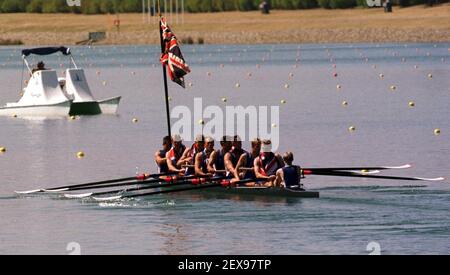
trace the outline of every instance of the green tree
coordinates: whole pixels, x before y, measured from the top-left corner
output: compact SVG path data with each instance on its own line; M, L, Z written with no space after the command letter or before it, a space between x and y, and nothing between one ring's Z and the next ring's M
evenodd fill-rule
M29 13L42 13L42 10L43 0L32 0L26 8L26 11Z
M356 5L356 0L330 0L330 8L335 9L341 9L355 7Z
M4 0L1 4L0 10L5 13L10 13L25 12L26 10L27 5L29 4L30 0Z

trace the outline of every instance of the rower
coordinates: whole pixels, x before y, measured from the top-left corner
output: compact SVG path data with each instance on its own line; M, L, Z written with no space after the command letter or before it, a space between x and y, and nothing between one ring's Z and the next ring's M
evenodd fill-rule
M204 149L204 143L205 139L203 135L197 135L194 144L189 148L185 149L180 161L185 167L185 171L184 175L186 176L193 175L195 174L195 170L194 166L195 158L196 154L203 151Z
M263 140L262 142L261 151L260 155L255 159L254 164L254 170L256 178L260 178L267 179L267 182L263 185L270 187L275 186L276 174L277 170L281 168L285 165L283 160L281 156L272 152L272 144L270 140Z
M301 171L301 167L293 164L294 156L292 152L287 152L283 155L283 159L286 164L286 166L277 170L276 177L276 186L292 189L300 190L305 191L302 187L301 181L302 175Z
M251 143L251 152L246 152L242 154L236 166L236 169L241 172L239 174L241 179L251 179L256 178L254 171L254 160L260 155L261 147L261 141L259 138L255 138Z
M166 153L166 160L169 172L176 172L182 174L184 173L184 169L182 169L182 157L183 153L186 149L185 145L182 142L180 135L176 134L172 136L172 146L170 150Z
M203 151L196 154L195 157L195 175L200 176L210 176L213 174L209 172L208 171L208 163L211 155L214 150L214 139L210 137L206 137L205 140L205 147Z
M154 155L154 159L157 165L159 174L163 173L167 173L169 172L169 168L167 164L167 160L166 156L167 152L171 149L172 145L172 141L170 136L165 136L163 139L163 149L161 150L156 151Z
M241 138L237 135L233 137L232 148L229 152L226 153L224 157L225 167L228 174L234 177L232 181L238 181L240 180L239 171L235 169L237 165L240 158L242 154L246 153L246 151L242 149L242 143Z
M219 175L224 175L225 173L225 163L224 158L225 154L231 150L232 146L231 137L229 136L223 136L220 142L221 148L211 153L208 164L208 171L216 176Z

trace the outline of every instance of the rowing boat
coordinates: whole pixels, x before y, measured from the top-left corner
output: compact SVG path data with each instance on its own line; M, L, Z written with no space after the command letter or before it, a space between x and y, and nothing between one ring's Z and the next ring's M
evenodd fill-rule
M187 192L191 194L224 195L258 196L273 197L300 198L319 198L319 192L315 191L310 191L295 189L282 188L260 187L227 187L215 186L217 187L205 188L193 188ZM169 187L169 190L174 190L179 189L174 187Z
M226 188L220 187L218 188L211 188L198 190L194 190L194 192L203 192L211 194L239 195L257 196L280 197L286 197L290 198L294 197L301 198L319 198L319 192L315 191L305 191L293 189L281 188L259 187L242 187Z

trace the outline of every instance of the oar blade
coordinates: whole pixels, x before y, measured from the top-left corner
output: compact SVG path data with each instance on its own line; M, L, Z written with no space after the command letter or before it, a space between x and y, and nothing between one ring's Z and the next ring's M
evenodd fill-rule
M425 181L442 181L446 179L444 177L430 178L422 178L418 177L415 179Z
M58 193L62 192L69 191L69 188L62 188L58 189L43 189L42 192L51 193Z
M123 198L123 196L119 195L119 196L103 197L93 197L94 200L99 202L114 201L119 200Z
M93 195L93 193L87 193L83 194L64 194L64 197L70 199L80 199L87 198Z
M35 189L35 190L19 191L15 191L13 192L20 195L24 195L38 193L43 192L43 190L41 189Z

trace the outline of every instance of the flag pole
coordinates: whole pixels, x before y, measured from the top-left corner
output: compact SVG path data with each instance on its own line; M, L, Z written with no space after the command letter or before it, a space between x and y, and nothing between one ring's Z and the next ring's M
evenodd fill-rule
M165 93L166 113L167 118L168 136L171 136L171 125L170 117L169 96L168 92L167 75L166 68L165 64L162 64ZM163 39L162 27L162 23L161 21L162 17L161 13L160 0L158 0L158 14L160 19L159 24L160 41L161 45L161 53L164 54L165 52L165 43Z

